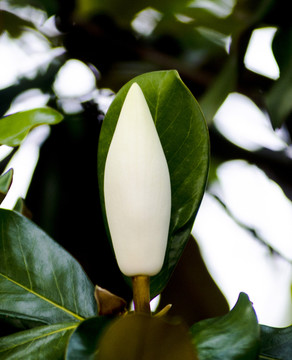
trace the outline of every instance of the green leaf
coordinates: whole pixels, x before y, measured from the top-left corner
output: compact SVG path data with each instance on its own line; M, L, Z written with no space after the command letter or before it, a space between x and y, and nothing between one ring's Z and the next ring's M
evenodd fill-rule
M98 343L102 334L104 330L109 324L111 322L110 318L104 317L94 317L85 320L81 322L71 336L68 345L65 360L94 360L95 356L97 352Z
M105 223L107 228L105 212L103 187L105 162L118 117L126 95L133 82L137 82L141 88L147 101L155 123L167 161L170 173L172 196L172 206L170 228L167 250L162 271L151 279L151 296L153 297L162 291L168 280L188 240L191 229L203 195L207 178L209 158L209 141L208 132L204 118L197 102L182 81L176 71L159 71L149 73L136 77L129 82L118 92L105 117L100 135L98 155L98 174L100 189L100 194Z
M24 30L28 28L32 29L36 29L33 23L22 18L8 11L0 9L0 36L6 31L9 35L10 37L14 38L18 38L22 34Z
M205 92L203 96L199 102L208 124L211 124L214 116L220 107L227 97L230 92L234 91L236 82L237 74L237 69L236 58L233 56L231 56L216 79L209 89Z
M0 314L8 317L27 320L38 323L49 324L71 321L79 322L85 318L96 315L97 311L94 296L94 287L75 259L33 223L22 215L12 211L0 209Z
M256 315L247 294L241 293L235 306L228 314L221 317L200 321L191 327L191 332L194 346L196 347L198 354L200 360L252 360L257 358L259 346L260 328L258 324Z
M164 360L175 360L179 359L188 360L196 360L195 350L192 346L189 334L187 329L182 323L171 321L165 319L138 314L131 314L120 318L113 323L105 332L100 342L98 357L99 360L117 359L138 360L136 359L151 360L155 359Z
M13 175L13 169L9 169L6 173L0 176L0 204L1 204L5 197L12 183Z
M266 101L267 107L274 129L280 128L292 113L292 105L291 101L292 91L292 42L292 28L288 29L282 29L278 30L273 41L273 51L280 69L280 77L271 88L266 95Z
M0 356L1 360L9 359L10 360L29 359L29 360L50 359L59 360L64 359L64 355L69 336L76 327L76 323L62 323L54 325L43 326L28 330L19 332L5 337L0 338Z
M292 326L284 328L275 328L261 325L261 340L260 359L266 359L271 360L276 359L287 360L291 359L292 349Z
M10 146L18 146L24 139L30 130L36 126L45 124L50 125L59 123L63 118L63 117L60 113L53 109L48 107L44 107L36 109L20 112L3 117L0 121L0 144L4 144Z

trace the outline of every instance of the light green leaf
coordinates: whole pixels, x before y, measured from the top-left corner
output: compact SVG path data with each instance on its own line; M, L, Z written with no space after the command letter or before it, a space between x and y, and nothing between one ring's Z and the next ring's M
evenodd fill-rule
M204 360L256 360L259 348L260 328L258 324L256 315L247 294L241 293L235 307L225 316L204 320L199 322L192 326L190 330L193 338L193 343L197 350L199 359Z
M209 152L209 140L207 127L202 113L195 99L180 78L176 71L158 71L139 76L130 81L118 92L105 117L100 135L98 155L98 173L101 201L104 217L106 224L103 187L105 162L110 144L124 99L132 83L137 82L144 94L151 112L167 161L170 173L172 197L172 205L170 229L168 243L164 265L162 271L151 279L151 291L152 297L161 292L172 272L186 244L204 192L208 172Z
M0 356L1 360L17 360L24 359L35 360L46 359L59 360L64 359L64 355L67 342L70 335L77 325L76 323L62 323L57 325L42 326L32 329L20 332L4 337L0 338Z
M44 107L36 109L20 112L3 117L0 121L0 144L4 144L10 146L18 146L24 139L30 130L36 126L45 124L50 125L59 123L63 118L63 117L60 113L53 109L48 107Z
M31 322L46 324L52 324L61 322L74 321L78 322L86 318L97 314L96 303L94 297L94 287L75 259L33 223L22 215L12 211L0 209L0 315L15 318L27 320Z
M9 169L6 173L0 176L0 204L1 204L5 197L12 183L13 175L13 169Z

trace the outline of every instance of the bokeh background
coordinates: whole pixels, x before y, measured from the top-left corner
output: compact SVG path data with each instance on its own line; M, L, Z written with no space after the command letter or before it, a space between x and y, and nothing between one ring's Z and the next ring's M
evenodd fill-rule
M288 2L273 0L135 0L0 0L0 117L19 111L47 105L55 108L64 114L66 120L50 129L45 126L34 129L19 148L0 147L1 173L12 166L15 172L12 188L1 207L12 209L19 197L24 198L31 218L35 222L79 260L93 282L131 300L131 292L120 274L105 235L99 205L97 174L97 148L99 132L104 114L120 87L135 76L150 71L169 69L176 69L201 106L209 126L211 146L211 160L208 186L193 229L194 240L190 241L168 287L161 297L161 304L174 303L173 314L182 316L189 322L225 313L235 303L240 291L246 292L254 304L260 323L272 326L286 326L292 323L291 289L292 239L292 150L291 146L292 74L292 27Z

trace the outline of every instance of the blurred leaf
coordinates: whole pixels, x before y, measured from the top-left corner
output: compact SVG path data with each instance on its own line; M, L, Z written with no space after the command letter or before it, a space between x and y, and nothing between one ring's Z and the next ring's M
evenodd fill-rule
M1 204L5 197L12 183L13 177L13 169L10 169L4 174L0 176L0 204Z
M75 259L28 219L13 211L0 209L1 240L0 245L0 314L12 318L28 320L40 323L53 324L58 322L73 321L78 322L84 318L96 315L97 312L93 286Z
M290 114L291 116L292 108L292 104L291 100L292 94L292 28L288 29L279 29L276 34L273 40L273 51L280 70L280 77L274 84L266 96L266 102L271 121L274 128L280 128L287 119Z
M261 346L259 359L273 359L290 360L292 352L292 326L284 328L274 328L262 325L261 326Z
M63 323L54 325L43 326L21 332L0 338L0 356L1 360L9 359L10 360L27 359L31 360L48 359L60 360L64 359L65 348L69 337L72 332L76 327L76 323Z
M3 116L9 109L14 98L27 90L32 89L38 88L44 93L51 93L52 85L58 72L60 68L65 62L65 56L62 54L52 59L48 64L44 64L36 69L37 73L35 77L31 79L32 78L22 77L18 78L16 83L3 89L0 89L0 116Z
M184 7L188 2L188 0L155 0L150 1L146 0L138 0L134 2L130 0L125 0L122 2L119 0L102 0L98 1L92 0L77 0L77 11L79 15L86 16L94 14L92 13L104 12L114 17L116 21L123 24L124 26L129 25L135 14L147 8L152 8L162 12L169 13L173 12L178 11Z
M216 360L256 360L259 348L260 332L260 328L258 324L256 315L247 294L241 293L235 307L225 316L204 320L195 324L191 328L191 332L194 344L197 350L198 354L200 360L205 360L209 359Z
M4 31L7 31L9 35L13 38L18 38L27 27L31 28L35 28L35 27L32 22L25 20L18 16L8 11L0 9L0 37Z
M24 139L30 130L36 126L46 124L50 125L59 123L63 118L63 117L60 113L53 109L48 107L44 107L31 110L20 112L3 117L0 121L0 144L4 144L10 146L18 146Z
M70 338L66 352L65 360L94 360L97 352L98 343L102 334L104 330L109 324L112 320L110 318L102 317L95 317L84 320L80 323Z
M151 291L152 297L160 293L166 284L188 240L190 232L204 192L208 172L209 150L209 143L208 132L203 115L196 101L179 77L176 71L159 71L138 76L126 84L118 93L111 105L105 117L100 135L98 157L98 172L101 201L104 217L106 223L103 188L105 163L108 151L123 102L131 84L136 81L140 86L147 101L155 123L168 164L170 175L172 191L172 207L170 229L167 249L163 269L159 274L151 278Z
M49 17L56 14L59 8L59 4L58 0L12 0L8 0L9 3L13 6L23 7L26 6L32 6L33 8L37 8L46 11Z
M237 73L237 68L236 59L230 56L228 60L213 84L209 87L202 97L199 102L202 108L205 117L208 124L212 122L214 116L227 97L230 92L234 91L236 85Z
M113 323L104 334L100 342L98 357L99 360L115 359L124 360L138 360L136 359L151 360L155 359L164 360L175 360L179 359L188 360L193 360L197 359L196 355L191 343L189 334L186 327L181 323L168 321L161 318L153 317L140 314L132 314L120 318Z
M222 293L210 275L203 260L198 245L191 234L188 242L178 263L167 285L161 294L159 305L159 310L168 304L172 304L169 315L174 316L178 316L183 319L190 326L196 322L207 318L224 315L229 312L229 307L227 302Z

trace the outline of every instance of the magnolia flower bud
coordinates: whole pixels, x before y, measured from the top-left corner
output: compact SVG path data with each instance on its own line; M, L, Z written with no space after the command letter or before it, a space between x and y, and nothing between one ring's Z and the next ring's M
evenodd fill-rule
M171 209L171 191L169 171L165 156L148 105L141 89L135 82L131 87L124 101L106 159L104 178L104 192L106 215L116 258L121 271L128 276L145 275L149 276L157 274L162 269L167 243Z

